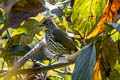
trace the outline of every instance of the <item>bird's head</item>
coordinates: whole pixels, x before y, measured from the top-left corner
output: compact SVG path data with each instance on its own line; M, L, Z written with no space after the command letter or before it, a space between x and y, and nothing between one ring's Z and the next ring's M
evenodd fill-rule
M44 20L43 20L39 26L41 27L45 27L46 29L53 28L57 28L57 25L56 24L52 19L48 18Z

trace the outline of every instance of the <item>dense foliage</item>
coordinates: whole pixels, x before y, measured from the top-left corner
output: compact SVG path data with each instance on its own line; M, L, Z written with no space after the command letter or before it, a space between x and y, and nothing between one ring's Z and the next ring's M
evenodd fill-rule
M40 80L120 80L120 24L120 0L0 0L0 56L0 80L5 80L7 75L6 71L8 71L12 69L17 61L22 58L36 46L43 38L45 32L39 27L40 23L47 17L52 16L55 22L59 28L60 29L67 33L68 35L72 37L72 38L76 44L80 52L78 57L75 62L70 65L62 66L56 69L56 67L51 67L52 64L57 63L58 63L58 61L52 60L45 56L43 52L42 51L38 52L28 60L27 61L22 67L23 68L19 68L18 73L17 73L13 75L11 80L35 80L33 79ZM42 70L37 72L36 70ZM23 69L27 69L26 71ZM44 69L47 68L47 70Z

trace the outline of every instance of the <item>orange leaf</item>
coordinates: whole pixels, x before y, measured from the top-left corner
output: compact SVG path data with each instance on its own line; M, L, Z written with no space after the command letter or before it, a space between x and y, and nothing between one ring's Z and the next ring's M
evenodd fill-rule
M90 33L87 37L87 39L89 39L96 36L102 32L106 31L105 30L104 27L104 23L109 22L114 22L112 21L116 18L117 14L117 9L119 8L120 4L120 0L109 0L109 2L107 6L104 11L102 16L96 27L93 31L93 32Z
M100 69L100 62L99 59L96 63L95 68L94 66L94 71L93 80L102 80Z

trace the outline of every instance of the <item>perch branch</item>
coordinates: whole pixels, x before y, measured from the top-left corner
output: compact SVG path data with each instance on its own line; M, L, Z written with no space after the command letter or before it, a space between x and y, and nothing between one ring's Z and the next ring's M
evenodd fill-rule
M13 70L8 71L8 74L5 78L5 80L9 80L16 70L17 70L22 67L22 65L36 53L40 51L43 47L44 46L46 45L41 41L40 43L39 43L30 51L24 56L19 60L17 62L12 69Z
M36 73L48 70L53 70L57 72L59 73L71 75L73 73L68 72L70 73L62 71L60 71L56 70L57 69L55 68L59 68L67 66L74 63L74 60L73 62L65 63L58 63L47 66L39 67L26 69L19 69L15 71L14 70L14 74L29 74L33 73L31 74ZM7 74L7 70L1 70L0 73L3 73L1 74L0 75L0 77L2 77L6 75ZM54 70L54 69L55 69L55 70Z
M75 62L72 62L68 63L61 63L53 64L49 66L39 67L28 69L23 69L15 71L17 74L24 74L33 73L37 73L43 71L49 70L53 70L57 68L65 67L66 66L74 63Z
M53 69L53 71L63 74L72 75L72 72L68 71L70 72L65 72L57 69ZM42 65L43 66L47 66L44 64L39 62L35 63L40 66ZM66 65L65 64L65 66L66 66ZM2 71L1 70L1 72L2 72Z
M61 57L57 58L55 57L56 55L50 52L47 47L43 39L42 41L38 43L35 47L24 56L19 60L17 62L12 69L13 70L8 71L7 74L8 74L5 79L6 80L10 79L13 74L14 76L14 72L20 68L21 68L23 64L35 54L40 51L43 50L45 55L50 58L53 59L58 60L60 62L65 63L69 63L76 60L77 56L79 55L81 51L78 51L74 54L70 56L65 57Z

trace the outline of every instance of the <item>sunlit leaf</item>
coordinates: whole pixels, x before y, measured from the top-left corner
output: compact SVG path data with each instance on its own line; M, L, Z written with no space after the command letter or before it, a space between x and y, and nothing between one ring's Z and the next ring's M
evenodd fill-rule
M10 48L14 45L18 45L19 43L20 37L24 34L18 34L20 35L15 35L15 36L10 38L3 46L5 48Z
M39 22L33 19L29 19L27 20L23 23L24 24L19 27L20 28L15 29L13 33L12 34L13 37L17 35L21 35L20 36L19 40L16 41L19 41L19 44L24 45L30 44L32 42L35 35L35 34L39 34L39 33L41 29L39 26Z
M4 23L3 22L5 18L5 17L2 10L0 8L0 23Z
M114 68L120 73L120 62L119 62L119 58L116 64L116 63ZM120 58L120 57L119 57Z
M120 5L120 1L118 0L109 0L109 2L103 13L101 18L96 27L92 32L93 33L90 33L87 37L88 40L89 38L97 36L98 34L105 31L104 27L104 23L109 22L114 22L112 21L116 18L117 14L117 9L118 9ZM98 10L99 10L99 9L98 8Z
M115 41L118 41L120 39L120 35L119 32L114 29L114 30L112 30L111 34L113 34L111 37ZM113 33L114 33L114 34Z
M109 75L110 80L120 80L120 73L115 69L113 69L110 73L110 77Z
M94 67L96 62L96 54L95 45L93 44L91 44L81 50L81 52L76 62L75 68L72 76L72 80L92 80L93 72Z
M39 24L39 22L34 19L29 19L27 20L23 23L24 24L19 27L20 28L15 29L13 33L12 32L12 36L14 36L22 33L31 35L35 35L36 32L36 34L39 33L40 29Z
M36 17L34 17L32 18L38 21L41 21L45 16L39 13Z
M105 23L104 26L106 31L111 33L112 35L111 36L114 41L115 41L119 40L120 36L119 31L120 33L120 27L119 29L120 25L116 23ZM117 31L116 32L116 30L117 30Z
M0 24L4 24L8 23L8 20L3 9L0 8Z
M106 23L105 22L104 27L107 32L111 32L113 29L111 26Z
M100 70L100 66L99 59L96 63L94 70L93 80L102 80L102 78Z
M65 28L69 27L68 26L68 24L65 17L63 17L63 22L62 22Z
M73 24L74 22L74 24L73 28L81 33L82 33L86 35L88 34L93 30L96 23L100 18L105 7L108 1L109 0L100 1L102 0L75 0L75 3L73 7L73 12L71 18Z

